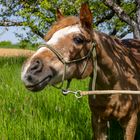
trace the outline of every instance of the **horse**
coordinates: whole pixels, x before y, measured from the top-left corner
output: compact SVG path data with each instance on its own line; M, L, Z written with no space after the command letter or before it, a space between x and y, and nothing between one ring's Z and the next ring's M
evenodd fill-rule
M93 56L93 50L96 50L97 70L97 76L96 80L95 89L102 90L140 90L140 55L139 51L140 47L140 41L135 39L128 39L122 40L118 38L96 31L92 27L92 22L93 20L91 11L87 3L81 5L80 13L78 17L74 16L69 16L65 17L58 9L56 15L56 22L52 25L50 29L44 38L47 44L41 46L22 66L21 78L24 84L27 89L34 92L39 91L44 89L48 84L53 86L60 83L64 80L70 80L74 78L79 79L90 77L89 90L93 89L92 88L92 83L94 76L94 71L93 73L95 67L94 63L95 59ZM108 121L114 119L118 121L124 131L124 140L134 140L137 126L138 125L140 108L140 96L132 94L127 95L119 94L113 94L109 95L98 95L95 97L89 94L88 99L91 112L91 117L93 132L94 133L93 138L95 140L107 140L107 129Z

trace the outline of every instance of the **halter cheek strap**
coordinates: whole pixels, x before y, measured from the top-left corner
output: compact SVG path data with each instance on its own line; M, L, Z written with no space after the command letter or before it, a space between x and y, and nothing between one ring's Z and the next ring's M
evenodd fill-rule
M97 57L96 48L94 48L93 51L92 56L93 54L93 69L94 67L93 71L92 84L92 91L95 90L95 86L97 77ZM93 95L94 99L96 98L96 95Z

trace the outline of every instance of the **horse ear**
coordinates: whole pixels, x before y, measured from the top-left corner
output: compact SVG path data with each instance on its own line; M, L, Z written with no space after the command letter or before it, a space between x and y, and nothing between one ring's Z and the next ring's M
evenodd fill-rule
M56 17L57 21L63 19L61 18L65 18L64 17L60 10L57 8L56 11Z
M80 13L80 20L83 27L89 30L93 29L92 28L92 14L87 3L83 3L81 6Z

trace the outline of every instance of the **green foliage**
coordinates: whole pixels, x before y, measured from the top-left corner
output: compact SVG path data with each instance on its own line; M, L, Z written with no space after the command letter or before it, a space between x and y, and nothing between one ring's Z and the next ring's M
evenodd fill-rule
M13 44L9 41L1 41L0 44L0 48L17 48L20 47L16 44Z
M40 43L33 43L26 39L25 39L23 40L22 40L18 43L17 44L13 44L9 41L4 41L0 42L0 48L18 48L25 49L36 50Z
M0 44L2 46L11 46L13 44L9 41L1 41Z
M107 32L111 34L116 35L117 33L118 36L125 35L132 30L127 24L121 21L120 20L114 13L114 15L109 17L110 13L114 12L111 10L106 6L105 6L103 2L99 0L68 0L46 0L36 1L32 0L28 1L20 0L21 1L17 0L15 1L11 0L6 3L5 1L1 1L0 4L3 5L2 12L0 15L0 21L7 20L12 20L17 19L17 22L21 22L21 25L30 27L32 31L32 32L29 31L27 36L32 37L36 34L42 37L47 31L50 26L55 20L55 12L56 8L60 8L64 15L78 15L81 3L86 2L88 2L93 14L94 27L98 29L99 30ZM119 1L116 1L117 3L130 17L135 19L136 5L134 1L130 1L123 0Z
M25 49L30 49L33 50L31 49L35 50L38 46L40 44L36 43L37 44L32 43L28 40L24 39L26 40L22 40L16 45L20 46L18 47L23 49L27 48Z

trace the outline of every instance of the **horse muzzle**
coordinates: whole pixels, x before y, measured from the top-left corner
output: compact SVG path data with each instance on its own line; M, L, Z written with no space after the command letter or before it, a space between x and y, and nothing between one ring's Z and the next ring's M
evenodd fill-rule
M42 61L38 59L36 60L35 60L29 64L28 65L24 65L22 69L21 78L26 88L31 91L39 91L45 88L45 86L47 86L51 80L53 76L53 74L50 68L48 67L49 68L45 68Z

